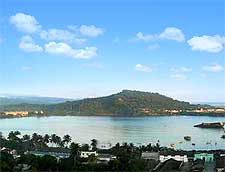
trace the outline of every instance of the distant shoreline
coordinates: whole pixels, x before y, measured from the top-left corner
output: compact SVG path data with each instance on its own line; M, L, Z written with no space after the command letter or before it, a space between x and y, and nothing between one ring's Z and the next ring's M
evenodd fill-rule
M11 116L7 115L7 116L0 115L0 119L22 118L33 117L41 118L44 117L56 117L61 116L59 117L67 116L67 117L69 116L74 117L72 116L87 117L129 117L127 118L132 117L163 117L186 116L193 116L206 117L204 116L213 117L225 117L225 113L219 113L212 115L212 113L182 113L179 113L175 114L156 114L146 115L140 114L142 115L137 114L133 115L128 115L110 114L92 114L94 115L86 114L68 114L69 115L62 114L64 115L59 114L37 115L30 115L21 117L15 116Z

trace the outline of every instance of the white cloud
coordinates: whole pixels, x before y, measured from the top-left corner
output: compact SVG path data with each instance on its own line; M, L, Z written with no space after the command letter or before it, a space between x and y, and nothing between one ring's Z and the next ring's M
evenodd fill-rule
M140 40L148 42L148 41L152 41L156 39L156 36L152 35L145 35L141 32L138 32L136 35L137 40Z
M81 34L92 37L96 37L103 34L103 30L102 29L97 27L93 25L88 26L86 25L81 25L80 29L79 29L81 33Z
M152 69L150 67L140 64L136 64L135 69L135 70L143 72L152 72Z
M74 39L75 36L76 35L66 30L56 29L50 29L46 31L45 30L40 33L40 37L43 39L48 40L60 40L67 41L73 39Z
M43 48L40 46L36 44L35 44L33 40L30 36L27 35L22 37L20 42L19 44L19 48L26 52L39 52L43 51Z
M40 32L40 37L45 40L49 40L56 41L54 40L65 41L71 41L76 43L77 44L82 44L87 40L83 38L78 38L77 39L76 34L75 34L66 30L56 29L50 29L46 30L48 31L44 30Z
M48 53L58 55L66 56L74 58L87 59L88 59L97 55L97 48L95 47L86 47L82 49L74 49L67 44L65 43L59 42L61 43L52 42L48 42L50 43L45 44L45 51Z
M167 27L162 33L158 35L158 38L161 39L165 39L172 40L176 41L181 42L185 41L185 37L182 31L182 30L179 29L174 27Z
M213 65L205 66L204 65L203 70L213 72L219 72L224 70L224 69L221 65L217 64L211 64Z
M177 74L174 74L170 75L170 77L178 80L182 80L186 79L186 76L185 75L176 73Z
M187 43L192 47L190 48L194 51L204 51L212 53L218 53L223 50L223 49L225 42L225 37L222 37L218 35L210 36L204 35L202 36L195 36L188 40Z
M181 42L185 41L185 35L183 34L182 30L179 29L174 27L167 27L162 33L158 34L152 34L146 35L141 32L138 32L136 35L136 40L141 40L146 42L159 40L163 40L167 39L168 40L172 40L176 41Z
M10 17L10 23L16 26L18 30L23 32L30 33L34 33L38 31L40 31L41 27L41 26L38 22L33 16L22 13L18 13L15 15Z

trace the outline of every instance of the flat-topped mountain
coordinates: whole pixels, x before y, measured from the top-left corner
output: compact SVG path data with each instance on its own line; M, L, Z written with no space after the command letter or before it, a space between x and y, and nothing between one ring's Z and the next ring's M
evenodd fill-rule
M28 110L26 111L33 110L42 110L51 115L53 114L60 115L136 115L157 114L161 114L167 110L189 110L196 109L200 107L200 105L194 105L187 102L181 101L176 100L166 96L155 93L146 92L138 91L124 90L116 94L113 94L109 96L94 98L88 98L80 100L72 101L67 101L63 103L53 104L50 105L24 104L5 106L5 110Z

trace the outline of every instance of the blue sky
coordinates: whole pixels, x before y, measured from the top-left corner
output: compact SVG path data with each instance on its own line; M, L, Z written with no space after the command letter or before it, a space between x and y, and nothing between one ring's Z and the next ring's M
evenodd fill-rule
M170 0L166 1L160 0L144 1L110 0L106 2L99 0L85 1L59 0L0 0L0 74L0 93L23 95L33 95L81 98L108 95L126 89L133 89L161 93L177 99L189 101L225 101L225 53L224 49L225 43L225 5L223 0L193 0L186 1Z

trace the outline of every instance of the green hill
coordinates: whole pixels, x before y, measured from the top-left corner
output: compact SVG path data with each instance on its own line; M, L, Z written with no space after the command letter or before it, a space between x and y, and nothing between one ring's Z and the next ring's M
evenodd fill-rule
M51 105L23 104L7 106L4 106L4 110L41 110L45 111L48 115L134 115L161 114L165 110L174 110L172 109L182 110L196 109L201 105L194 105L187 102L180 101L155 93L136 91L127 90L123 90L122 92L108 96L104 97L94 98L89 98L81 100L73 101L68 101L63 103L53 104Z

